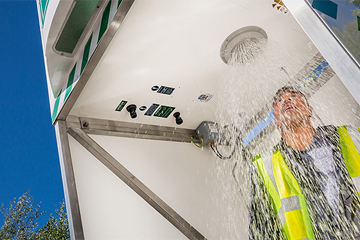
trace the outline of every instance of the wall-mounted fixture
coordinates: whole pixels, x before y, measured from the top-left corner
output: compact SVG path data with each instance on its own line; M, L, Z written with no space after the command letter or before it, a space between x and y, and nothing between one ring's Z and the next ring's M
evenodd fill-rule
M136 108L137 108L135 104L133 104L129 105L126 109L130 114L131 118L135 118L137 117Z
M237 30L229 35L225 40L222 45L220 51L220 57L227 65L233 57L233 61L241 63L244 63L254 58L257 54L261 52L263 48L267 41L267 35L265 31L259 27L255 26L248 26Z
M176 112L172 115L174 116L176 120L176 124L179 125L183 123L183 121L181 117L180 116L180 112Z
M223 156L219 151L217 146L221 144L221 140L225 138L217 123L214 122L204 121L199 126L196 130L199 139L201 140L202 144L201 146L196 145L194 141L193 142L193 138L191 135L190 137L193 143L198 147L209 146L213 151L217 157L223 160L226 160L231 158L234 154L237 148L238 144L239 137L237 137L235 142L233 146L232 147L233 148L230 155L228 156ZM229 145L231 148L231 144Z

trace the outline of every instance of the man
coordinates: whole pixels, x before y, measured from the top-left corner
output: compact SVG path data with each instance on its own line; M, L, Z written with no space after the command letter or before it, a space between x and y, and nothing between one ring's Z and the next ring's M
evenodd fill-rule
M275 118L275 123L281 133L282 138L280 142L270 150L260 154L253 159L253 168L251 174L251 193L249 239L360 239L360 200L358 192L360 188L360 134L358 128L326 126L319 127L315 130L312 126L310 120L312 112L304 95L299 91L291 87L284 87L275 94L273 105L273 110Z

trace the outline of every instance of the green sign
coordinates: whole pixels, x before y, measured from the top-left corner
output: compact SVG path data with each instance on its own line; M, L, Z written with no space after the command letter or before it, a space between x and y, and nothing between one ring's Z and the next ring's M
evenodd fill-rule
M127 101L123 101L125 100L121 101L117 108L116 107L115 111L119 111L120 112L124 107L127 103Z
M167 118L175 108L176 107L172 107L164 106L163 105L155 112L154 116L158 117Z

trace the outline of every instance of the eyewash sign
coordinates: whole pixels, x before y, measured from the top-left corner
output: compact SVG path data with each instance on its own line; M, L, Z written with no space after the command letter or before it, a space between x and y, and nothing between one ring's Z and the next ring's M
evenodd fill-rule
M157 117L167 118L175 108L176 107L172 107L164 106L163 105L156 111L157 112L153 115Z

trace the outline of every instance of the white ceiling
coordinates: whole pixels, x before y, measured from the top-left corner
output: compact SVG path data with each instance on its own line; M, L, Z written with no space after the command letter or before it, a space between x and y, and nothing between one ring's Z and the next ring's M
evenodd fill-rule
M290 14L283 13L272 7L273 0L136 0L127 15L70 113L71 115L176 127L172 113L167 119L151 116L144 116L144 112L137 111L138 115L137 119L131 119L125 108L120 112L114 111L122 99L137 105L150 107L154 103L174 107L174 112L179 111L184 121L179 127L194 129L203 121L216 121L217 109L227 104L224 100L231 95L240 96L236 101L239 112L249 112L264 105L279 87L290 80L280 68L284 67L291 76L295 75L312 57L317 51L296 21ZM219 54L221 46L226 37L236 30L246 26L258 26L265 30L269 39L266 51L257 58L256 62L234 70L222 61ZM176 89L170 96L157 93L151 90L153 85L172 87ZM200 102L197 97L207 93L215 95L209 102Z

